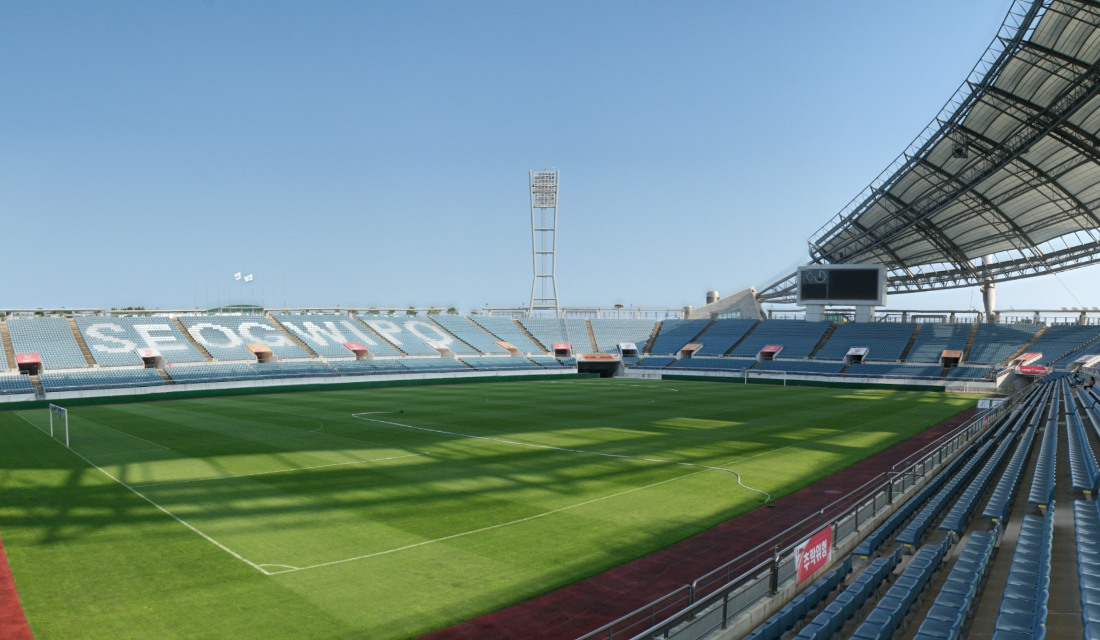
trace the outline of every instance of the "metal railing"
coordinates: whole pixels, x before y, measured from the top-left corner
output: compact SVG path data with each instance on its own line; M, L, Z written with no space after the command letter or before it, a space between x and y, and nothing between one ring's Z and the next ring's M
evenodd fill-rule
M794 578L794 548L809 536L825 527L833 527L834 546L858 532L861 527L895 505L904 503L912 489L939 471L961 450L970 444L977 436L1015 408L1028 392L1025 388L995 408L981 413L896 463L891 471L880 474L775 536L685 585L648 604L581 636L576 640L626 640L657 639L696 640L728 626L730 622L763 599L775 594L782 585Z

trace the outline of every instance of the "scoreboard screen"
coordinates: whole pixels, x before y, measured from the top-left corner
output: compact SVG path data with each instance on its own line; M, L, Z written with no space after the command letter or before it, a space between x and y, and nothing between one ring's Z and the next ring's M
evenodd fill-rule
M809 265L798 268L798 289L797 300L799 304L830 304L875 305L880 306L885 304L887 278L885 266L881 265Z

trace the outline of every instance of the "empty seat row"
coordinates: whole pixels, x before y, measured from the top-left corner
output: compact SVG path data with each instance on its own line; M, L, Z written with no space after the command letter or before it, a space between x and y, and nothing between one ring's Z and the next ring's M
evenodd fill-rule
M88 363L78 344L67 319L60 317L30 317L26 318L12 318L7 321L14 353L39 353L44 370L87 368Z
M659 326L657 335L650 348L650 353L657 355L668 355L675 354L713 322L709 319L672 319L663 321Z
M968 360L971 363L981 363L996 364L1006 360L1023 345L1031 341L1038 330L1043 327L1037 324L1028 325L1022 324L1006 325L991 323L982 323L978 326Z
M723 355L742 339L750 331L756 326L758 321L751 319L719 319L709 326L704 333L694 341L703 345L698 352L701 355Z
M353 360L337 360L329 361L329 365L343 374L358 376L408 373L409 369L402 364L403 358L379 358L377 359Z
M1053 533L1053 514L1043 517L1029 514L1024 516L995 627L995 639L1008 640L1040 639L1044 637L1049 595Z
M251 365L263 378L290 378L313 377L328 377L340 375L337 371L321 361L299 361L295 362L270 362Z
M204 362L206 360L170 317L142 316L104 317L100 316L75 316L75 322L88 349L97 364L102 367L117 366L143 366L143 361L138 349L153 349L168 363Z
M914 555L909 564L852 635L853 640L884 640L890 638L902 625L905 618L916 603L941 564L951 544L951 538L945 537L940 543L925 545Z
M1074 490L1091 494L1096 493L1100 472L1094 453L1088 441L1080 415L1075 412L1067 416L1067 430L1070 466L1072 485ZM1067 392L1066 397L1071 397Z
M524 353L544 354L550 347L544 348L535 340L526 333L514 319L506 317L494 316L471 316L469 319L500 340L510 343Z
M472 321L467 317L455 315L437 315L429 317L457 338L483 354L506 354L507 350L498 344L498 339L483 328Z
M188 365L168 367L164 370L176 384L224 382L250 380L257 380L261 378L260 374L247 363L228 363L223 364Z
M494 371L524 369L540 369L544 367L531 361L526 358L516 357L486 356L465 356L459 359L467 365L479 371Z
M1028 348L1029 351L1042 353L1043 357L1038 360L1037 364L1047 365L1069 354L1080 351L1089 343L1097 339L1100 334L1100 328L1094 325L1052 325Z
M962 465L966 461L968 453L964 451L952 461L939 473L891 515L877 528L856 546L852 553L865 558L870 556L884 543L947 482Z
M566 364L553 356L548 356L532 355L527 358L532 362L544 368L551 369L569 368ZM575 366L575 361L573 363Z
M897 535L897 542L910 547L915 546L919 543L946 506L950 503L975 474L978 467L983 464L995 440L987 440L970 458L958 472L953 474L940 490L928 502L907 526Z
M742 358L695 357L691 358L684 358L670 362L669 369L703 370L741 371L749 368L756 364L756 359Z
M795 626L808 612L813 610L834 590L840 585L851 571L852 558L849 554L834 570L827 573L805 589L753 631L745 640L777 640L781 635Z
M995 531L973 531L961 552L915 635L914 640L954 640L960 636L969 612L979 593L982 582L989 568L997 536Z
M973 481L965 488L961 497L949 511L940 524L939 529L952 532L956 535L961 535L977 506L979 500L986 490L1007 456L1015 441L1015 437L1007 437L1002 440L988 460L977 473Z
M569 343L574 353L591 353L595 351L590 338L586 320L577 318L564 319L560 318L546 318L530 317L517 320L529 334L533 336L548 350L552 350L554 343L563 342Z
M880 322L853 322L838 325L828 340L818 351L814 357L825 359L842 359L851 347L861 347L869 349L864 360L891 362L899 360L913 335L918 325L914 323Z
M1016 449L1005 468L986 505L981 514L983 518L990 518L996 523L1006 518L1011 508L1035 437L1036 429L1029 427L1022 430Z
M970 332L973 325L949 323L941 324L928 323L920 325L920 330L907 355L907 362L925 362L938 363L941 358L942 352L949 349L962 351L965 347Z
M648 356L641 359L636 365L637 368L648 369L663 369L676 361L676 357L666 356Z
M797 374L838 375L846 366L844 362L838 361L834 362L797 359L793 360L780 359L761 361L753 367L753 371L784 371L788 373Z
M17 374L0 374L0 395L8 395L31 394L36 393L31 381L30 376Z
M1057 401L1056 397L1051 403L1050 410L1055 411L1055 416L1047 418L1036 463L1036 466L1028 496L1028 503L1044 507L1050 504L1053 499L1055 484L1056 454L1057 448Z
M413 356L438 356L440 352L438 347L443 347L459 355L477 355L477 351L452 335L438 324L427 319L416 316L376 316L367 315L357 317L385 342L399 350L403 354Z
M826 640L843 627L848 618L854 615L887 579L900 562L901 552L900 547L888 556L877 558L841 592L830 606L816 616L805 625L794 638L798 640Z
M1077 500L1074 504L1076 547L1076 554L1081 595L1082 617L1086 638L1100 638L1100 515L1096 502Z
M111 368L113 369L99 369L44 372L40 374L39 379L44 390L48 392L104 389L157 386L168 383L157 370L141 368L133 369Z
M1100 436L1100 405L1091 389L1080 389L1078 392L1078 397L1084 409L1084 414L1089 421L1097 435Z
M358 342L368 349L374 356L393 356L400 355L398 351L354 316L342 314L271 314L273 318L288 332L299 339L315 353L326 358L354 359L355 355L344 343Z
M954 380L986 380L994 373L995 369L989 365L973 365L967 364L950 367L947 372L946 378Z
M863 363L850 366L844 373L844 377L895 377L921 379L939 379L943 368L939 365L930 365L895 363Z
M608 353L617 353L619 343L633 343L639 351L644 349L655 327L656 321L651 319L630 318L602 319L602 318L589 320L589 324L599 352Z
M807 358L828 329L832 326L830 322L816 322L797 320L775 319L760 322L728 355L746 357L755 357L764 346L775 344L783 346L782 355L788 358Z
M1014 453L1007 464L986 505L981 514L983 518L990 518L995 524L1006 518L1014 502L1022 473L1028 459L1037 430L1032 424L1032 419L1041 413L1044 401L1043 385L1033 385L1013 413L1015 417L1011 430L1013 435L1020 434Z

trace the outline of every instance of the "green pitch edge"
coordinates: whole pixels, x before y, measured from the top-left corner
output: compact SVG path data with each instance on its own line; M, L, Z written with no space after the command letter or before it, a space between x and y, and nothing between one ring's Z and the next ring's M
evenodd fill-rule
M939 385L930 386L924 385L889 384L838 382L811 380L800 380L776 378L750 378L747 384L753 384L820 387L854 389L874 389L927 392L944 392L944 387ZM682 375L672 375L662 374L662 380L745 384L745 378L729 377L713 377Z
M255 395L393 387L449 385L521 381L582 379L598 377L598 374L569 374L475 377L467 379L446 378L426 379L403 379L339 383L290 385L274 387L257 387L169 391L159 394L123 395L100 397L3 403L0 407L0 411L13 411L48 407L51 402L62 403L65 407L116 404L230 396Z

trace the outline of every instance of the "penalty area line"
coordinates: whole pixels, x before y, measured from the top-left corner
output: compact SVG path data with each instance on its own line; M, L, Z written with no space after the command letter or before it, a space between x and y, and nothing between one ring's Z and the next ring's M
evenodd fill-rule
M660 481L646 486L632 488L621 492L604 496L514 520L500 523L433 539L423 541L372 553L300 567L295 567L269 572L268 575L275 575L321 568L362 560L408 550L489 531L496 529L524 523L588 505L645 490L703 473L706 470L700 470L685 475ZM266 564L264 566L275 567L289 565Z
M272 575L272 573L221 543L188 522L184 520L139 491L125 482L100 467L86 457L71 448L66 448L71 452L104 475L136 495L154 507L223 551L265 575ZM21 414L16 414L33 426L35 424Z
M366 460L358 460L301 467L296 467L243 474L216 476L211 477L149 483L133 485L137 488L141 488L223 480L228 480L276 474L287 473L342 466L367 464L426 455L419 453L414 453Z
M417 426L396 422L365 417L366 416L389 412L367 412L351 414L354 418L387 425L409 429L479 440L494 442L515 446L538 449L550 450L620 459L633 460L675 466L682 466L722 472L734 475L739 486L746 490L760 494L764 496L764 503L771 501L770 493L745 484L740 473L725 466L712 466L688 462L601 452L524 442L486 436L475 435Z

